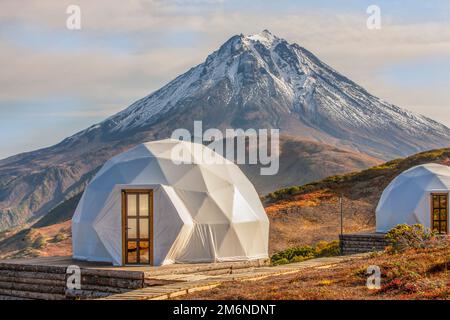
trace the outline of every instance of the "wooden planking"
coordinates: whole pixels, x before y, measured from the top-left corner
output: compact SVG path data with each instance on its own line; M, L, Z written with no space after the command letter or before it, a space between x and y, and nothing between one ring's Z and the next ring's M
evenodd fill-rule
M156 268L151 269L144 271L145 278L151 278L162 275L185 274L204 272L216 271L225 272L232 272L236 270L249 268L254 267L258 267L265 266L269 265L269 259L259 259L255 260L234 262L207 263L189 264L178 264L163 266Z

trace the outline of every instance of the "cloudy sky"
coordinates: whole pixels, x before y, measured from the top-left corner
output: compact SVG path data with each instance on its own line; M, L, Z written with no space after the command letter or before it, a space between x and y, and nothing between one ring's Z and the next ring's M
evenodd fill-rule
M242 0L95 0L47 0L31 1L1 0L0 5L0 158L50 145L113 114L160 87L189 68L204 61L205 57L234 34L253 34L268 28L273 34L309 49L325 62L384 100L423 114L450 126L450 0L375 0L315 1L287 0L270 1ZM66 26L66 9L71 3L81 7L81 30L69 30ZM378 5L381 10L381 30L369 30L366 26L368 5Z

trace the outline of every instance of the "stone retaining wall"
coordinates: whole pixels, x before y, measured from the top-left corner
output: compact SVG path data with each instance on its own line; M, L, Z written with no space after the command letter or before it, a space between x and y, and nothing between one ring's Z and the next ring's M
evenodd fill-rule
M345 234L340 236L341 246L344 255L358 253L384 250L385 247L389 245L389 241L385 239L385 233L366 233L364 234Z

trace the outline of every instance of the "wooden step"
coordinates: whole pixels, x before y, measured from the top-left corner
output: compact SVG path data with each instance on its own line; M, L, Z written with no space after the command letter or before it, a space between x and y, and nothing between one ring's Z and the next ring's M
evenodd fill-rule
M0 275L0 281L5 282L27 283L30 284L48 285L61 286L66 286L66 281L64 280L38 279L40 278L17 277L15 276L6 276Z
M66 277L66 274L41 272L20 271L8 270L1 270L0 268L0 276L12 277L19 278L31 278L35 279L54 280L58 280L65 281Z
M112 294L120 294L125 293L131 290L140 289L145 286L144 279L144 273L139 271L97 269L81 268L81 290L69 290L66 286L66 280L68 276L66 273L67 268L62 266L40 265L35 265L15 263L0 263L0 296L21 299L43 299L47 300L62 299L89 299L106 297ZM159 283L153 283L154 286Z
M42 293L55 294L64 294L65 287L63 286L44 285L40 284L21 283L15 282L1 282L0 280L0 288L3 289L26 291Z
M46 293L34 292L17 290L5 289L1 289L0 287L0 295L4 295L17 298L33 299L44 300L65 300L66 296L63 294L59 294L51 293L53 294Z
M64 299L95 299L102 298L112 295L110 294L112 293L93 290L76 290L66 289L65 292Z
M129 279L121 278L107 277L93 276L85 275L82 271L81 276L81 284L95 285L100 286L115 287L127 289L135 289L144 287L144 281L143 277L140 279Z

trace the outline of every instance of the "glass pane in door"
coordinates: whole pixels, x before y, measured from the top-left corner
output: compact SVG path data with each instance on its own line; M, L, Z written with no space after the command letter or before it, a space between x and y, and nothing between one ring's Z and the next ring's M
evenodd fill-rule
M149 239L149 219L147 218L143 219L139 219L139 238L142 239Z
M131 264L133 263L137 263L137 242L135 241L128 241L127 250L127 262Z
M133 218L129 218L127 224L128 222L128 238L134 239L138 237L137 234L137 219Z
M139 251L140 263L144 263L147 264L150 262L149 251L149 242L147 241L140 241L139 244Z
M441 221L441 231L439 232L444 233L446 233L448 229L447 226L447 221Z
M447 196L443 195L445 196L441 196L440 203L440 207L443 208L447 208Z
M149 213L149 194L140 194L139 197L139 216L144 216L148 217Z
M135 194L128 194L127 197L127 215L130 216L136 216L137 214L137 195Z

